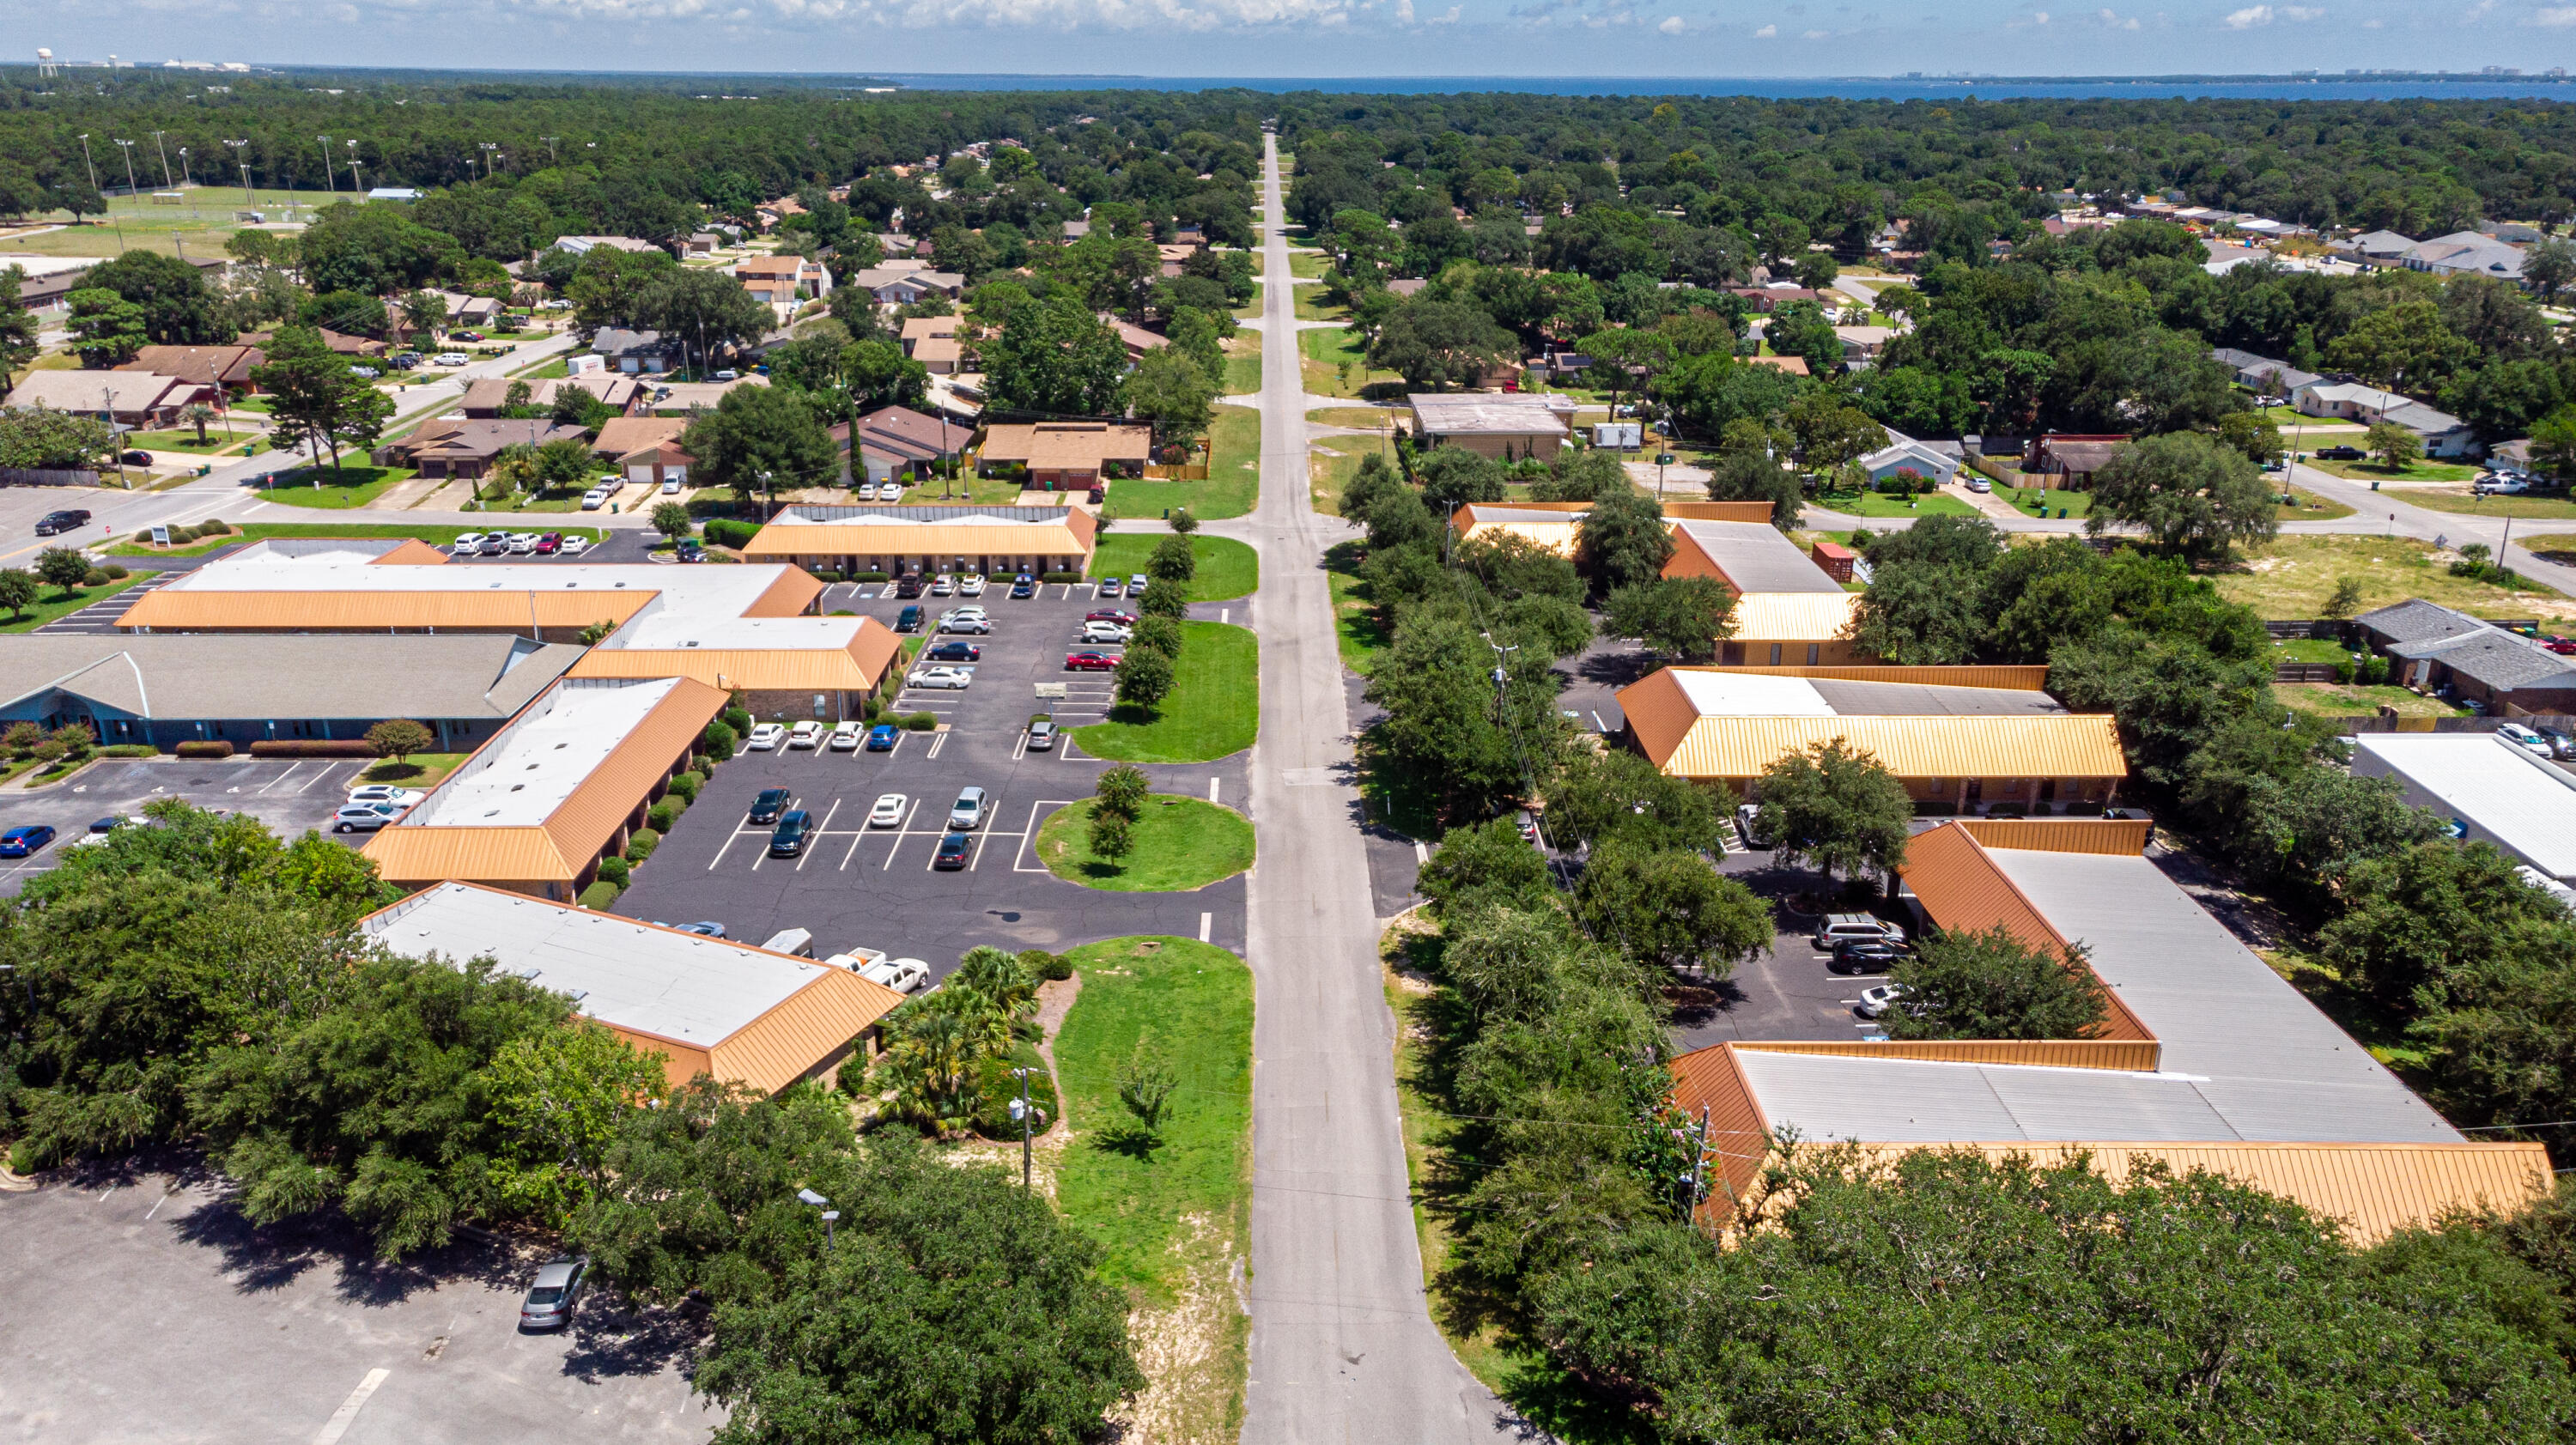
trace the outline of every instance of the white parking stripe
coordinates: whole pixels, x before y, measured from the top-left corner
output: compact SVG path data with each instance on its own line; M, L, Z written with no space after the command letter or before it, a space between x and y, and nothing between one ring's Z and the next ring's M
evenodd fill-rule
M1208 799L1211 803L1219 803L1220 789L1221 779L1212 777L1209 784Z
M902 826L898 831L889 850L885 862L881 867L881 871L889 870L904 837L910 836L912 819L917 815L922 801L917 797L913 801Z
M1201 914L1198 938L1201 943L1211 942L1212 926L1212 913L1204 912Z
M255 794L265 794L291 778L303 765L301 762L290 764L288 769L274 778L269 783L253 790Z
M348 1430L363 1407L390 1374L388 1369L380 1367L369 1371L315 1436L313 1445L335 1445Z
M836 797L827 811L825 819L814 831L817 838L826 830L839 805L840 799ZM801 847L795 867L799 872L814 850L810 843Z

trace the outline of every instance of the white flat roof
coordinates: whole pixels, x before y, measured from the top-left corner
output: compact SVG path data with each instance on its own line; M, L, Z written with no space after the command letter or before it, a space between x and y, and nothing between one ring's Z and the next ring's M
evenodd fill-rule
M859 508L831 509L847 515L812 516L793 509L784 510L770 521L771 526L805 526L914 528L979 526L1036 528L1063 526L1068 508L1032 508L992 511L952 508L938 508L939 516L906 515Z
M533 827L542 825L682 680L678 679L567 679L543 694L392 827Z
M2085 946L2094 970L2161 1043L2160 1071L2198 1077L2195 1092L2223 1117L2237 1138L2286 1142L2457 1142L2461 1135L2148 860L2142 857L1988 848L1994 863L2063 937Z
M1677 670L1673 672L1685 696L1700 716L1829 717L1839 715L1808 679L1788 676Z
M2438 801L2440 808L2495 839L2501 847L2554 878L2576 877L2576 779L2493 733L2415 734L2360 734L2353 738L2358 751Z
M2095 1140L2224 1142L2244 1138L2200 1091L2204 1082L2181 1074L1780 1053L1740 1047L1734 1057L1769 1121L1795 1127L1804 1139L1914 1143Z
M714 649L804 650L847 649L866 619L858 617L743 617L713 612L692 606L675 606L668 597L656 599L600 644L605 650Z
M602 1022L709 1048L737 1032L821 975L823 964L502 891L445 883L424 891L364 923L370 938L397 954L418 957L436 953L459 965L477 956L492 956L501 970L574 997L579 1013Z
M342 551L307 555L264 554L210 563L175 577L163 590L189 592L358 592L403 593L597 591L655 592L676 605L739 616L789 569L784 563L688 566L538 562L516 563L378 564Z

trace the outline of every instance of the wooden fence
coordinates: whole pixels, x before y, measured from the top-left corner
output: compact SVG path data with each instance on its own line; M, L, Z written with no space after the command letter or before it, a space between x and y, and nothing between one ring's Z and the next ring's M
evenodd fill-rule
M99 486L100 475L96 470L82 469L37 469L0 467L0 485Z
M2338 668L2331 664L2293 663L2277 663L2273 680L2277 683L2332 683L2338 681Z
M1204 462L1178 465L1148 464L1145 468L1146 479L1189 481L1207 481L1210 474L1208 464Z

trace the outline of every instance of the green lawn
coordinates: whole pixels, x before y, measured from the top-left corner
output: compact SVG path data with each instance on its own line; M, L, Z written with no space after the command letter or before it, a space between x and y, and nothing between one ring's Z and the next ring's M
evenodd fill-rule
M230 534L188 545L160 548L129 542L110 549L107 555L126 557L188 557L201 555L219 548L270 537L385 538L412 538L444 546L465 533L489 529L481 527L356 523L263 524L255 523L235 526ZM549 528L580 536L596 544L602 534L595 528Z
M1944 515L1976 515L1975 509L1951 497L1936 494L1906 499L1875 492L1821 491L1811 499L1812 506L1845 514L1869 517L1894 517Z
M2061 507L2069 518L2083 517L2089 509L2090 496L2088 492L2065 489L2016 488L1997 484L1993 493L2027 515L2035 517L2054 516Z
M906 505L955 504L961 500L970 505L1008 505L1016 502L1023 490L1019 480L960 477L953 479L939 479L912 485L901 495L900 502Z
M390 759L370 765L360 776L361 781L371 783L397 783L415 787L425 787L440 781L468 757L470 753L416 753L399 762Z
M2576 519L2576 500L2565 497L2504 496L2476 497L2466 492L2411 490L2384 494L2415 506L2450 513L2477 516L2528 518L2551 520Z
M1241 516L1251 511L1258 495L1259 412L1247 407L1219 406L1210 429L1211 452L1210 479L1204 482L1137 479L1114 479L1107 485L1104 514L1113 518L1160 518L1168 508L1185 507L1204 521Z
M2336 665L2349 661L2350 654L2337 642L2325 639L2305 638L2277 640L2271 644L2276 662L2322 665Z
M1302 373L1309 393L1357 399L1371 385L1402 381L1398 372L1370 369L1362 343L1345 329L1317 329L1300 332L1299 347L1305 362Z
M2397 470L2390 470L2375 460L2346 461L2312 460L2305 463L2331 475L2357 481L2471 481L2478 474L2478 467L2471 465L2426 461L2417 461Z
M1154 892L1192 891L1250 868L1254 857L1254 834L1250 822L1238 811L1188 796L1150 795L1132 831L1134 847L1123 863L1101 858L1089 847L1089 826L1096 802L1088 799L1059 809L1042 825L1036 844L1039 858L1058 877L1103 891Z
M1252 981L1242 960L1211 945L1165 937L1111 939L1070 951L1082 987L1052 1045L1061 1099L1074 1137L1064 1150L1056 1175L1056 1203L1064 1218L1103 1250L1099 1274L1143 1308L1217 1316L1213 1329L1182 1326L1212 1347L1153 1368L1157 1419L1172 1440L1231 1441L1239 1436L1249 1320L1236 1302L1235 1271L1246 1263L1251 1164L1250 1109ZM1165 1048L1177 1086L1154 1141L1137 1139L1118 1097L1118 1081L1149 1026Z
M112 580L102 586L76 589L67 594L48 587L40 588L39 599L21 616L12 619L0 612L0 633L24 633L131 587L149 574L135 573L125 578Z
M1249 395L1257 392L1261 386L1262 360L1259 350L1255 350L1249 354L1227 355L1222 391L1228 395Z
M362 507L392 485L415 474L408 468L357 465L334 469L326 465L276 476L260 493L262 500L319 509L349 509Z
M2366 611L2410 598L2419 598L2478 616L2564 618L2570 610L2565 600L2533 583L2518 592L2482 580L2450 575L2446 560L2437 562L2429 543L2415 538L2336 535L2293 535L2243 551L2243 560L2212 576L2222 598L2252 606L2265 619L2315 619L2342 576L2358 578L2363 590L2355 611Z
M255 434L236 431L228 437L219 424L209 424L205 442L200 445L194 427L168 430L130 433L123 439L123 445L157 451L181 451L204 455L221 453L254 439Z
M1149 714L1123 705L1113 709L1108 721L1076 729L1073 735L1087 753L1116 761L1146 763L1202 762L1224 757L1252 745L1259 723L1258 642L1248 629L1225 624L1193 621L1183 623L1183 647L1174 688L1159 709Z
M1258 586L1258 556L1251 547L1236 540L1201 536L1191 537L1192 554L1198 566L1189 587L1190 601L1226 601L1250 595ZM1147 559L1164 536L1151 534L1114 534L1100 538L1090 572L1091 577L1125 577L1145 572Z
M1338 653L1345 666L1366 676L1372 669L1377 656L1391 640L1380 620L1377 609L1353 563L1361 544L1345 541L1326 553L1328 583L1335 616Z
M513 373L514 378L537 379L563 378L569 375L566 358L558 356L534 367Z
M1387 444L1377 437L1323 437L1311 443L1309 451L1310 495L1314 509L1320 513L1339 515L1341 496L1366 456L1383 453Z
M250 396L232 399L229 409L266 415L272 411L272 400L265 396Z
M2448 704L2394 685L2284 684L2273 684L2274 700L2294 710L2311 715L2336 718L2374 716L2384 704L2403 716L2461 716L2460 710Z

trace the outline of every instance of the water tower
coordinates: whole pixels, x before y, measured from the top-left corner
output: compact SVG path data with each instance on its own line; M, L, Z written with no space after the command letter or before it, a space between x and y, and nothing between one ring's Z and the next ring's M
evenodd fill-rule
M40 47L36 52L40 77L57 77L59 68L50 48Z

